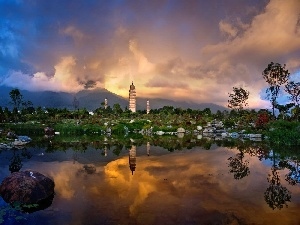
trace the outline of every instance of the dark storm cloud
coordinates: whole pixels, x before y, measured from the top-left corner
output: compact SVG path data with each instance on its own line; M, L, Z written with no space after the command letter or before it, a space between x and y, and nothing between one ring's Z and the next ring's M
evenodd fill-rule
M168 42L175 42L166 47L170 50L176 46L178 53L186 51L184 55L194 54L188 48L184 50L185 44L178 44L193 39L203 44L218 39L218 28L210 24L219 22L220 18L236 12L238 5L233 9L226 7L225 3L216 0L211 3L204 1L168 1L62 1L55 0L51 1L1 1L1 46L8 46L1 55L2 62L7 69L21 70L25 67L31 66L33 71L28 72L39 72L43 71L53 73L55 64L59 61L61 56L70 55L75 55L81 67L89 57L112 57L115 50L113 44L120 44L121 40L113 41L117 27L124 27L129 33L122 44L127 45L130 38L138 38L140 45L145 46L145 51L149 53L150 60L156 56L156 50L150 42L159 47ZM196 29L195 23L207 30L206 34L202 34ZM164 51L167 57L171 51ZM151 33L147 36L147 30ZM108 64L113 63L109 60Z
M52 71L61 56L70 55L76 55L80 63L84 64L84 57L88 56L100 47L106 46L110 36L114 31L111 20L107 18L112 10L113 5L92 1L26 1L19 3L5 4L5 7L1 7L4 17L1 31L1 35L7 35L3 37L12 45L13 49L6 49L6 53L1 55L4 57L10 53L11 58L27 64L34 68L35 72L46 71ZM77 40L80 36L82 33L82 40ZM16 69L13 64L10 69ZM7 44L2 42L3 46ZM8 68L11 66L6 64Z

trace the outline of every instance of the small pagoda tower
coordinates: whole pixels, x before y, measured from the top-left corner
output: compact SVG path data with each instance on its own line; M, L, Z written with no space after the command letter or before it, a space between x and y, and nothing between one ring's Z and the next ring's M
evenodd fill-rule
M106 99L105 97L104 105L104 109L107 109L108 103L107 97Z
M130 84L129 95L129 110L133 111L131 112L136 112L136 92L135 87L133 83L133 81L131 85Z
M150 105L149 100L147 100L147 104L146 109L148 115L150 111Z

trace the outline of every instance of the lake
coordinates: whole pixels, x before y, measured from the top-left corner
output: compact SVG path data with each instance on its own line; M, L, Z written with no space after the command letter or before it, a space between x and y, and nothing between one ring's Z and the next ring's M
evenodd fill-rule
M187 147L180 145L182 139L173 138L168 141L168 146L183 146L178 148L167 148L152 140L135 141L129 138L126 145L114 144L101 145L108 139L101 140L97 145L96 141L88 142L84 144L80 141L70 141L71 145L55 145L55 138L30 145L23 149L2 150L0 156L0 177L1 181L10 174L10 167L13 161L23 170L30 170L37 171L52 178L55 183L55 195L51 205L44 209L29 213L25 213L13 208L1 198L0 203L1 208L0 217L2 224L75 224L144 224L279 224L300 224L300 197L298 163L298 159L293 156L285 157L272 151L263 149L260 144L254 143L244 148L232 146L226 148L223 144L212 142L207 148L207 141L201 146L194 145Z

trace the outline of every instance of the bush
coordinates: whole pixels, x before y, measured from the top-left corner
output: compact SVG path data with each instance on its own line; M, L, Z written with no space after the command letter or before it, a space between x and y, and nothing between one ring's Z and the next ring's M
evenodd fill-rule
M260 113L258 116L256 121L255 122L255 127L258 129L265 129L270 120L270 118L268 114L266 113Z
M235 126L235 124L234 120L230 119L226 119L224 122L224 127L227 128L233 128L231 127Z
M289 121L280 120L272 122L269 126L269 130L267 133L267 135L271 144L284 145L292 146L293 145L300 145L300 123L295 121L291 122Z

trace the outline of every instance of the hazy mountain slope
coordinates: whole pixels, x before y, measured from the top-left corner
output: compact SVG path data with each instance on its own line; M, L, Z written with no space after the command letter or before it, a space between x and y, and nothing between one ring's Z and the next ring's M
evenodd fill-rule
M155 98L157 99L148 99L150 104L150 108L154 109L158 108L162 108L164 106L172 106L176 108L178 107L179 108L186 109L188 108L202 110L206 108L210 108L213 113L214 113L218 110L222 111L226 109L225 107L216 104L210 103L197 103L181 101L177 101L165 99L161 99ZM137 108L142 110L146 109L146 103L147 99L145 98L137 98L137 102L138 106Z
M1 86L0 89L0 106L4 107L8 107L9 105L10 100L9 93L11 90L12 89L5 86Z
M19 90L23 96L24 100L33 102L34 108L39 106L44 107L64 108L73 109L73 102L75 96L78 99L80 108L86 108L89 110L94 110L100 107L105 98L109 99L108 100L108 105L112 108L114 104L119 103L124 110L128 105L128 99L122 97L110 92L105 89L96 89L92 90L84 90L79 92L75 94L63 92L41 91L37 92L33 92L24 90ZM157 108L161 108L164 106L172 106L176 108L179 107L184 109L189 108L194 109L198 109L202 110L209 107L214 114L218 110L222 111L227 108L211 103L196 103L170 100L166 99L157 99L149 99L150 103L150 107L153 109ZM5 86L0 86L0 107L11 107L9 93L13 89ZM147 98L137 98L137 110L145 110Z
M122 97L110 92L105 89L96 89L92 90L85 90L81 91L76 94L76 97L79 101L79 106L80 108L84 107L90 110L95 110L95 109L100 107L102 102L104 102L105 98L109 99L108 100L108 105L112 108L114 104L119 103L122 108L124 108L129 105L128 104L128 100Z

